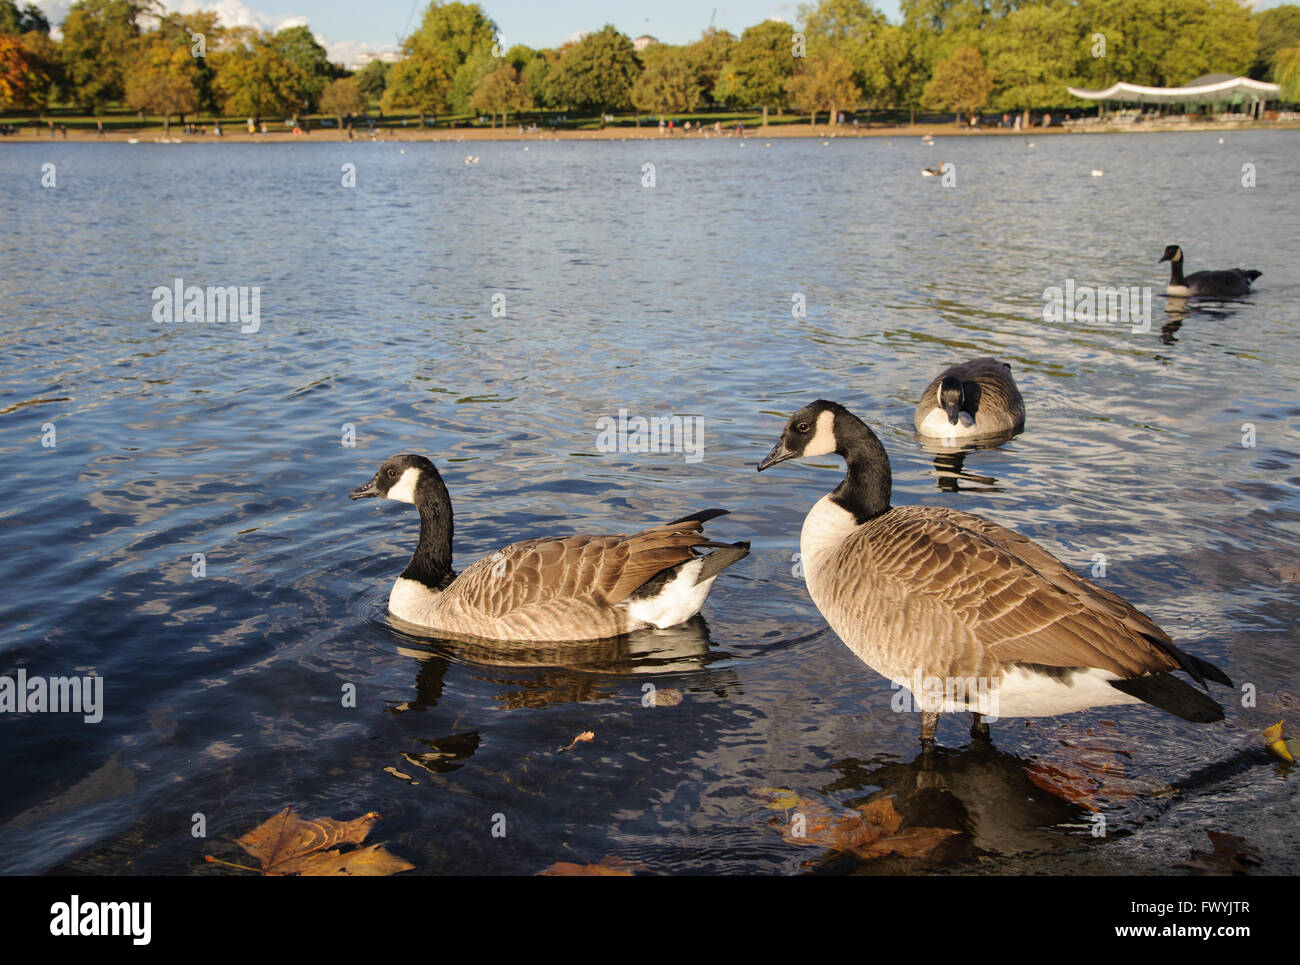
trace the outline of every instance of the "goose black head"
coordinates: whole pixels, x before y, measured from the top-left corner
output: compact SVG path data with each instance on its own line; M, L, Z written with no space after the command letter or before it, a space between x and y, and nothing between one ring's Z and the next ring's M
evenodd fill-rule
M1158 263L1166 261L1176 262L1182 260L1182 255L1181 248L1177 245L1168 245Z
M414 454L398 454L387 459L368 483L350 491L350 499L374 497L385 498L414 504L416 500L416 489L421 477L428 476L438 478L437 470L427 458Z
M868 439L878 448L879 444L871 430L857 417L840 404L825 400L818 400L799 410L787 421L779 441L756 468L760 471L787 460L812 457L834 453L846 458L861 449Z
M938 406L943 409L950 424L954 426L958 424L961 410L965 400L964 386L959 378L950 375L943 378L936 392Z

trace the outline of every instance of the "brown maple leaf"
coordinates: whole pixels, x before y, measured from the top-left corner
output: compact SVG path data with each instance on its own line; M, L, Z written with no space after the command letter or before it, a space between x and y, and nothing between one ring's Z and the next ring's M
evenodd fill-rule
M1186 868L1194 875L1216 875L1247 874L1249 866L1261 864L1262 859L1257 849L1243 838L1222 832L1206 831L1214 848L1213 852L1192 851L1190 861L1178 863L1175 867Z
M803 819L801 823L784 817L773 817L769 823L778 829L787 843L817 846L833 852L849 852L867 860L895 853L905 857L923 857L944 840L959 832L952 829L920 827L901 828L903 819L894 807L891 797L879 797L853 809L835 810L822 802L808 798L799 798L789 810Z
M389 875L413 868L411 864L375 845L346 852L337 851L337 845L360 845L380 815L373 811L351 821L341 822L331 818L302 819L289 807L235 840L243 849L259 861L262 875Z

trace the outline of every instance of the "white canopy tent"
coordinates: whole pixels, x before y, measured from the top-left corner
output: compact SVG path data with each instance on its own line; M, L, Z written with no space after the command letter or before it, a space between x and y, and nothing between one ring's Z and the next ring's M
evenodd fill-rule
M1153 104L1219 104L1250 105L1250 112L1257 115L1266 101L1280 99L1281 89L1279 85L1228 74L1208 74L1179 87L1153 87L1120 82L1104 90L1092 90L1068 87L1070 94L1083 99L1097 101L1106 102Z

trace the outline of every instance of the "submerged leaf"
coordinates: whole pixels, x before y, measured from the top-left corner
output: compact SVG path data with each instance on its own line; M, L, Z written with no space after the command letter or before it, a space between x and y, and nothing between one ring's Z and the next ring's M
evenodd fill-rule
M646 866L641 863L606 854L600 861L592 864L582 864L571 862L557 862L537 874L543 876L633 876L635 872L647 870Z

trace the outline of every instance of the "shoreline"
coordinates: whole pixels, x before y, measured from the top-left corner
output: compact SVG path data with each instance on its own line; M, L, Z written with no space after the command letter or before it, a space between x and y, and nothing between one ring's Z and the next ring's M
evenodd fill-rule
M952 137L1009 136L1030 137L1080 134L1275 131L1300 130L1300 121L1275 122L1096 125L1016 129L993 127L976 129L960 128L953 124L921 124L853 129L851 125L821 126L793 123L765 127L746 127L744 135L725 129L720 134L710 130L661 134L657 126L619 127L591 130L540 130L536 133L519 133L517 128L473 128L426 131L385 128L373 136L359 130L352 141L334 128L319 128L308 134L296 135L290 131L249 134L242 125L218 137L212 134L186 135L182 124L165 142L160 127L108 133L78 130L51 138L47 130L14 133L0 137L0 143L95 142L129 144L174 143L338 143L508 141L526 142L572 140L637 140L698 141L729 138L734 139L827 139L883 137Z

